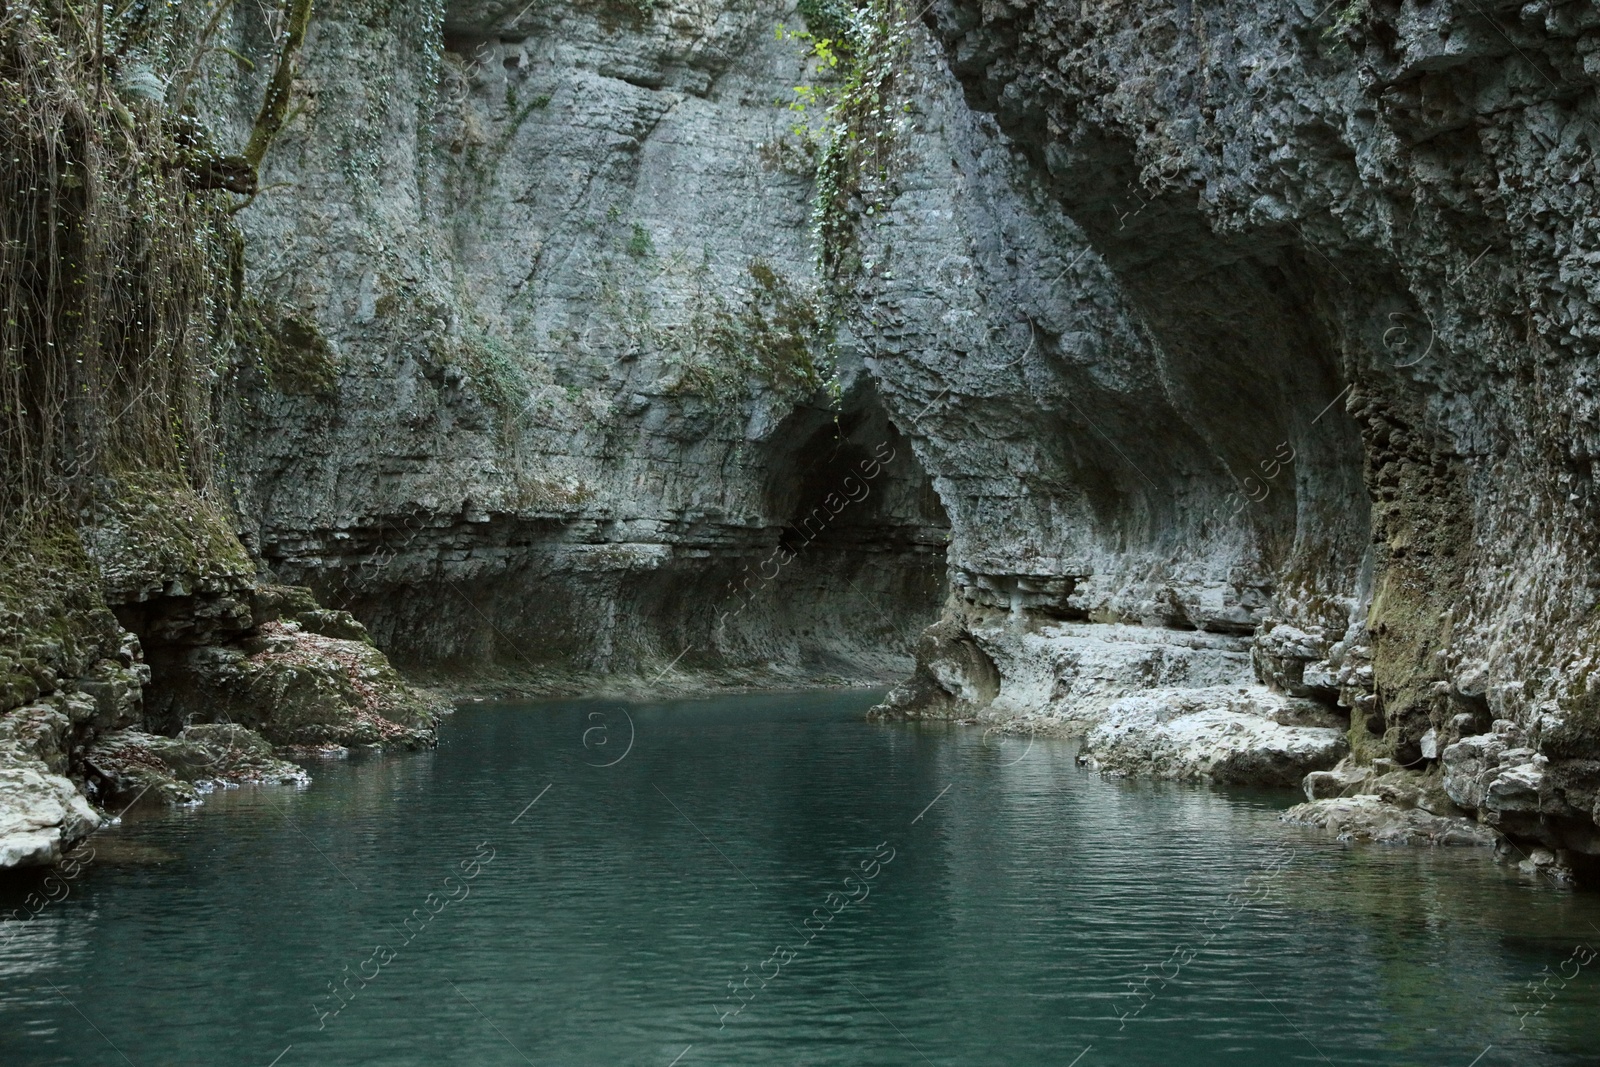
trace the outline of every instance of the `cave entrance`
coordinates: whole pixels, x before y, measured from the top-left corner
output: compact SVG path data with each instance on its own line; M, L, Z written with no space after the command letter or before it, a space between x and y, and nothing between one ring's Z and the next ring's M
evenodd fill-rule
M764 457L764 509L775 525L755 562L745 560L734 581L741 624L728 632L733 642L765 644L771 659L793 663L816 677L902 677L912 666L911 649L920 631L937 619L945 596L949 520L930 480L865 378L835 408L807 407L794 412L770 439ZM745 659L752 650L727 649L724 654Z
M926 473L864 377L835 407L809 404L791 412L758 442L725 441L724 484L716 484L711 464L694 464L695 485L723 498L691 515L646 495L642 504L661 507L661 530L646 540L604 506L558 518L506 516L475 524L455 515L392 525L392 548L364 581L325 589L330 602L356 613L395 662L424 671L535 678L541 686L581 690L600 678L635 675L654 684L669 670L716 675L729 684L798 686L895 681L911 673L915 640L939 617L945 598L950 523ZM289 569L286 579L317 580Z

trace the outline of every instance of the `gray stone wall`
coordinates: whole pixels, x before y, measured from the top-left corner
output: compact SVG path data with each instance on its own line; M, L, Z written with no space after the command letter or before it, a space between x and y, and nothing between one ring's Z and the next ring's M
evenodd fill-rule
M311 105L274 152L261 198L248 212L249 279L280 319L302 324L337 367L336 385L313 396L261 380L241 421L239 468L261 555L284 579L305 583L360 616L390 653L417 668L512 671L541 686L569 680L709 672L734 681L883 680L907 669L910 638L938 612L945 519L910 451L886 421L874 384L848 356L835 367L814 337L820 316L810 228L812 167L791 127L793 86L812 79L800 44L774 34L792 7L739 5L448 4L438 36L419 35L411 8L328 8L314 25L301 84ZM829 494L849 501L780 573L749 580ZM882 446L894 457L857 502L845 458Z
M818 278L812 228L814 141L793 131L792 87L832 78L773 28L799 19L781 5L357 5L323 12L307 45L306 108L284 134L247 220L247 276L278 354L246 387L234 463L256 550L280 574L357 613L387 650L418 667L501 668L562 685L686 670L752 683L910 675L883 711L1082 731L1101 766L1185 775L1290 777L1341 758L1432 776L1462 810L1557 848L1593 851L1600 737L1589 659L1594 640L1595 272L1595 16L1586 4L1181 5L940 3L906 30L907 50L857 60L895 63L892 151L882 174L844 203L857 243L838 278ZM822 389L802 366L831 282L842 284L844 315ZM853 494L846 480L882 444L896 459L798 553L794 529ZM1224 753L1208 738L1233 731L1256 747Z

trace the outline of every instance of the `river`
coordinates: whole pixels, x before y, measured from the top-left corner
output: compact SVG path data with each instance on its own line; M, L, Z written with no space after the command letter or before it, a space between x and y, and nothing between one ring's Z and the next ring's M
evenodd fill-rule
M824 691L647 703L598 700L467 706L446 720L436 752L311 763L311 786L229 789L191 810L137 810L90 840L84 862L34 918L0 924L0 1064L297 1065L988 1065L1075 1067L1263 1067L1297 1063L1457 1067L1600 1064L1600 896L1526 884L1479 853L1344 845L1276 821L1294 797L1105 778L1075 766L1072 742L994 737L974 728L863 723L874 694ZM36 876L0 886L0 913L42 888Z

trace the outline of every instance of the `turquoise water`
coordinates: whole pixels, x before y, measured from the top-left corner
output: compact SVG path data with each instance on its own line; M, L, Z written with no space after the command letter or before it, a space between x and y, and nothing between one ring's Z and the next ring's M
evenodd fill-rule
M1140 1065L1423 1064L1449 1067L1600 1064L1600 962L1575 947L1600 944L1600 897L1529 886L1475 854L1340 845L1275 821L1288 797L1103 779L1074 765L1070 743L987 737L973 729L864 724L870 694L808 693L647 704L594 701L464 709L447 721L436 753L316 764L311 787L226 791L194 811L136 813L93 839L94 857L35 918L0 925L0 1064L557 1065ZM36 879L0 886L0 912L20 906Z

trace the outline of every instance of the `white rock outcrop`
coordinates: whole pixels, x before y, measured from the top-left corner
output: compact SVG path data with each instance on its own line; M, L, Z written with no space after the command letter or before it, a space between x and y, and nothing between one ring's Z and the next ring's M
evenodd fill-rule
M0 756L0 832L0 869L53 864L73 845L100 826L101 817L67 778L49 772L41 760L9 757Z
M1348 748L1342 731L1330 727L1293 724L1296 717L1312 710L1295 707L1296 701L1258 686L1246 689L1153 690L1113 702L1101 722L1086 734L1079 762L1104 771L1179 779L1208 779L1219 782L1294 786L1309 772L1336 763Z

